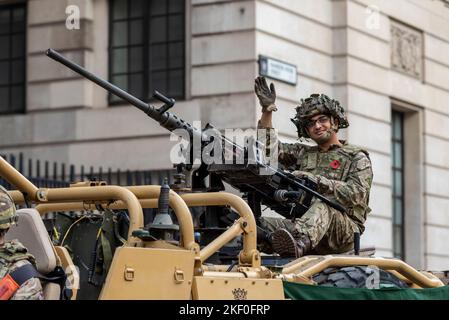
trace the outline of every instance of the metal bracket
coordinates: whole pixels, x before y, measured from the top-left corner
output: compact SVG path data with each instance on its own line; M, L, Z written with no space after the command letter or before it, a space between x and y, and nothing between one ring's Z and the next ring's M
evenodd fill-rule
M134 279L134 274L135 272L133 268L127 267L126 266L124 273L124 279L127 281L133 281Z
M174 278L176 283L179 284L184 282L184 274L183 270L179 269L175 267Z
M92 187L101 186L105 186L108 184L104 181L99 181L93 180L95 181L87 181L79 182L71 184L70 185L71 188L76 187Z
M240 220L240 224L242 229L245 233L248 233L248 224L246 220L242 218L238 219Z
M38 201L43 202L47 202L48 200L47 196L48 192L48 189L38 189L37 193L36 191L36 196L38 200Z

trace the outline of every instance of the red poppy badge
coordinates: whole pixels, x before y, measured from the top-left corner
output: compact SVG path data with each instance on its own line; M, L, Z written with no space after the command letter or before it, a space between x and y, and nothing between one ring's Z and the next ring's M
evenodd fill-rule
M330 165L332 169L337 170L340 166L341 165L339 161L337 160L333 160L335 161L332 161Z

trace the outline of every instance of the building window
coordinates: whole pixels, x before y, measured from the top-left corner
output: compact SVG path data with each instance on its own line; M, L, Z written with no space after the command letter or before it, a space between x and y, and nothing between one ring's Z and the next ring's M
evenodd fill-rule
M25 110L25 72L26 12L25 4L16 5L0 6L0 114L23 113Z
M170 97L184 99L185 82L185 0L110 0L110 33L109 42L110 80L114 84L145 101L151 100L153 91L157 90ZM109 99L111 103L121 100L111 95Z
M402 113L393 111L392 116L392 182L393 222L393 253L395 257L403 259L404 257L404 158L403 160L404 152L404 117Z

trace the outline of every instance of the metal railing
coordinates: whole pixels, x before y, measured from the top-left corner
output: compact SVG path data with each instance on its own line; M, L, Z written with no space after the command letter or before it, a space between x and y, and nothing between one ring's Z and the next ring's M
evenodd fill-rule
M129 186L134 185L154 185L161 184L166 177L169 183L173 183L173 176L176 170L135 170L123 169L113 170L109 168L105 170L102 166L97 167L91 166L87 167L83 165L77 167L72 164L59 163L55 161L42 161L38 159L25 159L23 152L17 155L13 154L1 154L2 157L39 188L59 188L68 187L72 183L83 181L104 181L109 185ZM9 190L15 189L15 187L9 184L7 181L0 177L0 184Z

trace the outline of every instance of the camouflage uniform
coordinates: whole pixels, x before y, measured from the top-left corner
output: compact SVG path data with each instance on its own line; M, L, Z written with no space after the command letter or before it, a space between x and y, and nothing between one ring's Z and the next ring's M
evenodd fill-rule
M33 256L27 252L27 250L21 243L16 240L12 240L0 245L0 280L17 269L27 264L31 264L35 265L35 261ZM17 219L14 202L5 189L0 186L0 227L1 231L7 230L16 223ZM11 300L42 300L44 299L42 286L40 280L37 278L31 278L21 285L10 299Z
M27 264L31 264L35 265L34 257L28 253L26 248L21 243L16 240L6 242L3 246L0 247L0 279L19 268ZM21 285L19 289L15 293L10 300L43 300L44 298L42 286L40 280L37 278L31 278Z
M313 251L318 254L333 253L339 253L351 250L353 246L353 239L355 231L362 234L365 228L364 224L368 214L371 210L368 206L370 190L373 176L371 164L367 150L348 144L341 140L342 146L332 145L328 151L320 151L319 147L296 143L291 144L279 142L273 128L263 128L259 122L258 129L267 129L267 154L274 154L272 148L278 148L278 159L280 164L290 171L301 171L312 175L316 180L318 187L317 191L328 198L341 204L347 209L347 213L342 213L318 200L314 201L308 211L299 219L292 221L287 219L263 217L260 220L261 227L270 232L283 228L287 230L296 238L305 235L309 237ZM299 137L306 136L305 131L298 126ZM343 122L343 127L348 126L347 122ZM315 114L324 112L322 110L318 110Z

